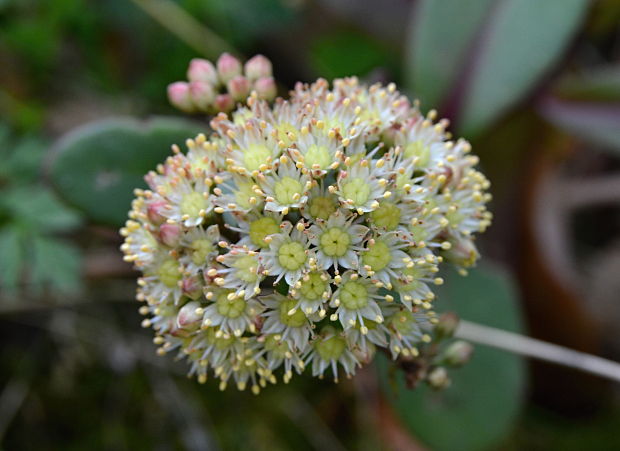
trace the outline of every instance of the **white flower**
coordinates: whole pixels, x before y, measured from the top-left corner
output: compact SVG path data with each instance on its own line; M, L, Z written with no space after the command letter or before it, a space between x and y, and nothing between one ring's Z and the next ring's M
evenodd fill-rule
M378 288L371 280L359 277L358 273L351 271L347 271L343 276L338 288L335 292L329 306L337 308L330 318L333 320L338 319L345 330L359 324L362 333L367 333L368 329L364 323L364 318L380 323L383 322L383 315L377 301L384 300L385 297L378 294Z
M350 214L345 210L338 210L325 221L321 221L311 226L308 230L311 244L317 247L316 255L318 267L326 270L334 266L337 273L339 267L354 269L358 267L358 252L363 249L359 246L369 229L363 225L355 224L357 217Z
M261 302L267 307L263 315L265 321L263 325L262 332L268 334L278 334L281 338L281 340L289 342L291 346L301 352L305 350L308 344L311 333L311 324L303 311L296 307L297 301L274 292L273 294L259 298Z
M219 326L219 334L225 333L232 334L237 337L241 336L246 329L250 330L255 329L254 322L257 316L261 313L263 309L260 303L254 299L246 300L243 296L239 296L234 290L223 290L216 293L213 303L204 308L203 327Z
M260 252L260 259L265 270L263 274L276 277L274 284L284 277L287 284L294 285L302 276L316 261L314 255L309 249L309 244L306 232L301 222L301 231L299 227L294 228L290 222L284 222L281 226L281 233L275 234L269 236L269 250Z
M356 367L360 365L359 361L348 347L346 339L334 329L330 326L325 326L321 331L318 337L313 343L305 358L306 365L312 363L312 372L313 376L323 377L326 370L331 369L335 381L338 382L338 365L342 366L347 376L351 376L355 373Z
M307 194L312 184L308 175L297 168L291 159L285 156L281 156L276 170L268 174L259 174L257 178L260 186L265 195L265 210L275 212L280 212L285 215L292 209L298 209L305 205L308 198Z

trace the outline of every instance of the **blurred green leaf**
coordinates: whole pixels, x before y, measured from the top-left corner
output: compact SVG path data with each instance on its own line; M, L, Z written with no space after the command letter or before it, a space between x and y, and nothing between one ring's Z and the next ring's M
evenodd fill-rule
M41 233L49 233L65 231L75 227L81 222L80 216L63 205L47 188L40 186L29 186L8 190L4 193L2 203L4 207L10 210L13 221L17 222L26 227L33 227L39 229Z
M385 357L379 360L380 377L389 400L401 419L414 435L435 450L456 450L463 451L488 449L497 444L512 428L522 406L525 382L525 366L522 358L499 350L478 346L471 361L464 367L450 372L453 383L448 389L437 393L425 386L412 390L406 389L402 377L398 377L397 384L390 384L388 369L390 363ZM487 266L474 270L465 278L459 276L452 270L446 277L446 285L439 291L437 311L454 310L464 319L516 332L522 332L521 316L513 283L507 275L500 271Z
M405 60L406 82L414 94L428 108L439 107L462 75L463 67L467 62L468 52L477 33L484 23L492 4L492 0L475 0L466 2L461 0L422 0L414 10L409 35Z
M593 101L608 102L616 102L620 101L620 64L614 65L604 66L589 70L583 73L570 75L565 77L556 84L555 91L557 96L567 100Z
M486 0L474 0L466 2L455 0L436 1L422 0L414 12L407 59L408 83L414 92L429 108L447 106L450 114L455 115L462 132L471 136L481 132L510 107L531 90L539 80L559 58L577 29L587 9L588 0L508 0L497 2Z
M175 143L184 143L186 139L207 131L207 127L181 119L167 118L155 118L144 122L127 119L116 119L97 122L80 128L64 137L57 145L57 153L51 167L51 175L54 186L62 197L85 213L89 219L95 222L116 226L122 225L126 219L135 188L145 188L144 175L171 154L170 146Z
M25 258L23 250L22 240L20 232L17 227L10 225L0 229L0 279L1 291L5 290L9 291L13 290L18 282L21 268Z
M53 289L65 292L74 292L80 287L80 274L81 260L79 251L73 246L54 238L39 236L33 236L31 241L32 251L32 257L29 263L29 271L31 286L31 291L37 291L49 286Z
M310 57L314 70L322 77L329 79L354 75L362 76L367 74L372 70L378 67L384 67L390 63L390 56L381 43L370 36L359 32L343 30L321 35L311 46Z
M590 102L576 102L562 101L550 98L542 103L540 108L541 114L552 123L570 134L600 145L605 149L612 150L616 157L620 151L620 104L605 104Z
M474 55L468 88L464 94L463 105L460 115L460 127L464 134L473 135L479 133L501 114L531 90L538 80L556 63L580 24L590 2L586 0L547 0L543 2L535 0L508 0L496 4L480 42L479 51Z

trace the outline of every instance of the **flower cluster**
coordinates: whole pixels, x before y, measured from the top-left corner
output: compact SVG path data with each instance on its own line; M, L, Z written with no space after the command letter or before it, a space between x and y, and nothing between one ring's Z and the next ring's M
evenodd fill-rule
M236 102L244 101L253 90L259 99L271 101L275 98L277 91L275 82L272 76L272 66L270 61L262 55L257 55L246 62L244 68L239 60L229 54L225 53L220 56L215 66L208 60L196 58L191 61L187 71L188 82L181 81L173 83L168 86L168 98L175 107L187 113L205 113L212 114L220 112L230 112L234 107Z
M161 354L176 350L189 361L191 373L204 383L210 373L219 379L222 389L233 381L240 390L250 386L255 393L279 376L285 381L308 368L314 376L352 376L360 365L370 361L378 348L384 348L394 358L418 355L420 346L429 341L437 319L433 310L433 286L443 282L437 275L441 262L452 262L462 269L474 264L478 257L473 235L486 229L492 217L485 207L489 182L475 167L478 161L465 140L451 140L445 120L435 121L434 111L425 116L390 84L366 86L354 78L297 85L287 101L279 97L272 106L254 93L229 116L222 112L211 120L212 134L186 140L187 152L173 145L174 154L146 177L150 190L137 190L130 217L123 229L125 259L141 270L137 299L143 301L144 327L153 326Z

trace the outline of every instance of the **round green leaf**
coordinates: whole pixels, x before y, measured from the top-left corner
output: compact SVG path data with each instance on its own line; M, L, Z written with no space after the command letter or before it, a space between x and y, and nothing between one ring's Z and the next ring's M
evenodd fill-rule
M387 398L403 422L415 436L435 450L456 450L463 451L488 449L497 444L511 429L522 405L525 383L525 366L522 358L502 351L477 345L472 360L463 368L450 370L452 385L444 391L436 392L423 385L411 391L405 387L403 375L397 372L395 379L391 375L391 362L384 358L378 359L379 373ZM464 278L452 271L446 278L447 282L439 292L437 311L454 310L462 318L483 324L517 332L522 332L521 316L513 284L507 275L495 269L484 267L471 271L470 275Z
M170 146L175 143L182 144L187 139L207 130L206 126L175 118L154 118L147 121L141 122L131 119L117 119L105 120L84 126L68 134L57 144L55 156L51 166L51 176L53 184L61 196L70 203L84 212L88 218L94 222L116 226L122 225L126 219L135 188L145 188L144 175L171 154Z

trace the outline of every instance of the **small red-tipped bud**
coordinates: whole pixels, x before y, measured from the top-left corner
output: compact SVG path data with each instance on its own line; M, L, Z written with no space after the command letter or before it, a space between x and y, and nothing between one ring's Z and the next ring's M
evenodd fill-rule
M176 323L177 327L182 328L189 328L197 325L202 319L202 315L197 314L196 310L200 308L200 303L196 301L190 301L182 307L179 311L177 315Z
M229 93L234 100L241 101L246 99L250 91L250 83L248 79L243 76L239 75L230 80L227 84L227 88Z
M201 111L205 111L209 109L212 105L215 99L215 93L212 85L206 82L194 81L189 83L191 99L195 106Z
M443 354L445 364L458 367L463 365L469 361L474 351L473 347L470 343L463 341L456 341L446 348Z
M215 102L214 104L217 111L226 113L230 111L234 108L234 101L232 97L228 94L221 94L216 96Z
M185 277L182 281L182 289L184 294L192 299L196 299L202 295L202 285L197 277Z
M250 81L254 81L261 78L272 77L272 65L269 59L264 56L259 54L260 55L256 55L246 62L244 69L245 75Z
M257 80L254 85L254 89L257 94L259 99L271 101L275 98L277 94L277 90L275 81L273 77L265 77Z
M168 85L167 90L169 100L172 105L182 111L190 113L196 110L192 101L190 93L189 84L185 82L176 82Z
M211 62L207 60L198 58L193 58L190 62L187 72L187 77L189 81L198 81L213 84L211 85L217 86L218 82L218 77L217 72L215 68Z
M217 69L219 78L224 84L236 76L241 75L242 68L240 61L233 56L227 53L223 53L219 58L217 62Z
M159 231L159 235L161 242L170 247L175 247L178 243L181 232L180 226L173 224L165 223L160 226Z
M152 201L147 206L147 215L149 219L154 225L158 225L164 222L167 218L163 215L164 209L165 211L167 205L165 201Z

